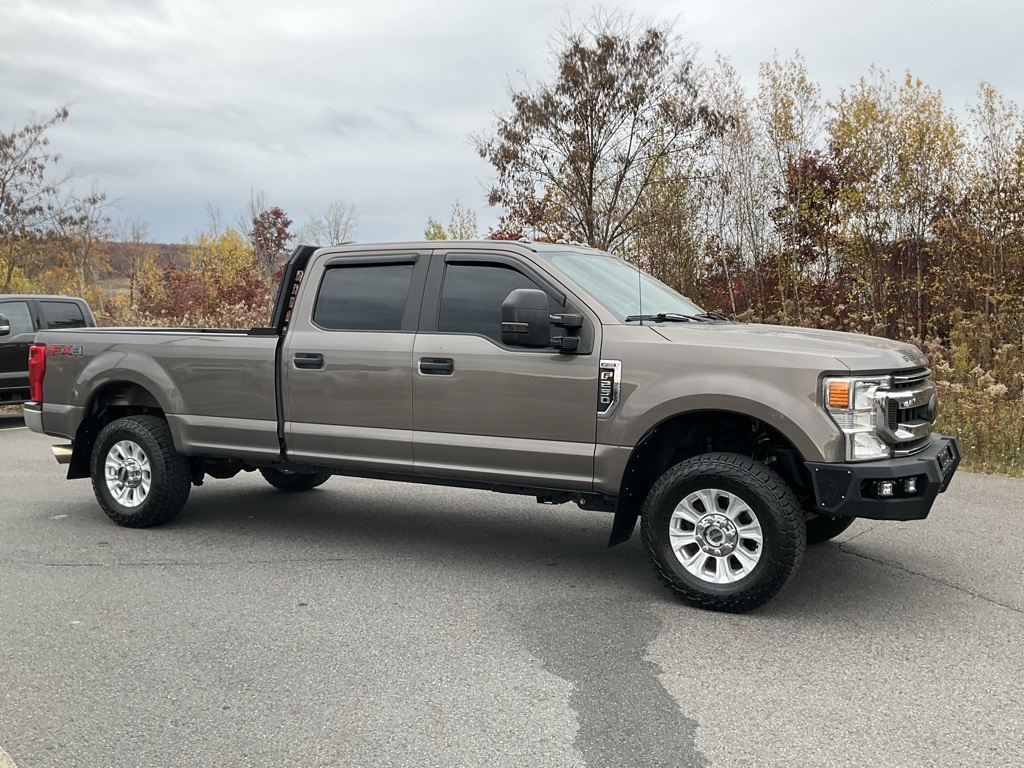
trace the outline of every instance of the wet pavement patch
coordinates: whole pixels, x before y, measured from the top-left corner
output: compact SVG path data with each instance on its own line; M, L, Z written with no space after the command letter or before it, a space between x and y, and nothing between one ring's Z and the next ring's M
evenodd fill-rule
M546 670L573 684L570 704L577 714L579 725L574 744L589 768L629 765L652 767L703 768L711 764L695 747L696 722L686 717L659 681L660 666L644 658L651 642L657 637L661 624L653 606L636 603L604 606L584 603L547 603L535 606L530 615L521 617L520 629L525 647L542 662Z

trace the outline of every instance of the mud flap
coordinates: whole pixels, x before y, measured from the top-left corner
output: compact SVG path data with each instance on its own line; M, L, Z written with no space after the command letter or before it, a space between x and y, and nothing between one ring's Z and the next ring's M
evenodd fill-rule
M630 498L621 498L615 512L612 528L608 544L609 548L628 541L633 533L640 510L640 505Z

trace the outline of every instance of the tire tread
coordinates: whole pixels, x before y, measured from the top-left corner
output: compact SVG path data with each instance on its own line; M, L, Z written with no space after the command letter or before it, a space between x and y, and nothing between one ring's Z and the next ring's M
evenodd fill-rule
M97 437L91 459L91 473L94 492L102 508L113 521L125 527L136 528L150 527L164 523L172 519L183 509L191 490L191 473L188 459L176 451L169 427L162 417L150 415L135 415L120 418L107 424ZM148 453L154 476L149 495L135 514L125 514L110 503L105 494L104 464L105 456L104 446L111 434L122 431L151 441L157 450L151 450L152 446L143 446ZM158 473L161 477L159 483L156 477ZM161 465L158 472L157 461Z
M804 515L792 490L780 476L763 463L740 454L724 453L708 453L691 458L672 467L663 474L653 486L644 503L642 513L642 539L652 566L660 580L687 603L702 609L737 613L747 612L764 604L778 593L798 569L806 547ZM694 588L679 578L659 557L652 518L659 499L674 482L705 475L724 476L744 484L756 486L763 502L775 510L779 531L779 553L765 551L761 557L770 557L775 566L757 586L735 595L710 594Z

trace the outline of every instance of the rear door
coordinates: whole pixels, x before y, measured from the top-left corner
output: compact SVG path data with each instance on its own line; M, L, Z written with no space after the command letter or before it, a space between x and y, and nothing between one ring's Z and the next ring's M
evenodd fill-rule
M311 270L305 279L315 282L303 286L299 309L290 319L281 362L287 458L297 462L392 472L412 472L412 358L415 334L429 252L412 250L392 253L373 253L338 256ZM315 302L306 301L308 291L315 291Z
M587 315L590 354L560 354L554 349L528 349L502 345L500 329L502 303L512 289L537 287L547 293L553 314L578 310L563 307L567 296L531 265L505 255L434 252L419 333L415 340L413 390L414 457L417 474L554 488L587 490L592 488L596 424L599 330L593 318Z
M33 302L23 299L0 299L0 314L7 315L11 329L8 335L0 338L0 402L20 402L28 398L28 350L33 341L36 330L35 309Z

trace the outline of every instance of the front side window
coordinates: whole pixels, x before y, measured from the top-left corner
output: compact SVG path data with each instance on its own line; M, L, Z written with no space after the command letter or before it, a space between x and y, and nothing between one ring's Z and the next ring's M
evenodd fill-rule
M10 323L10 336L32 332L35 330L33 324L28 303L20 301L0 302L0 313L6 316Z
M332 330L399 331L402 327L414 265L410 264L360 265L331 267L324 273L313 314L313 322L322 328Z
M514 269L496 264L447 264L439 309L437 331L445 332L483 335L497 342L501 340L501 307L510 292L520 288L537 289L541 288L534 281ZM553 313L563 311L549 298Z
M80 306L74 302L62 301L40 301L47 329L57 329L87 327L86 321Z

